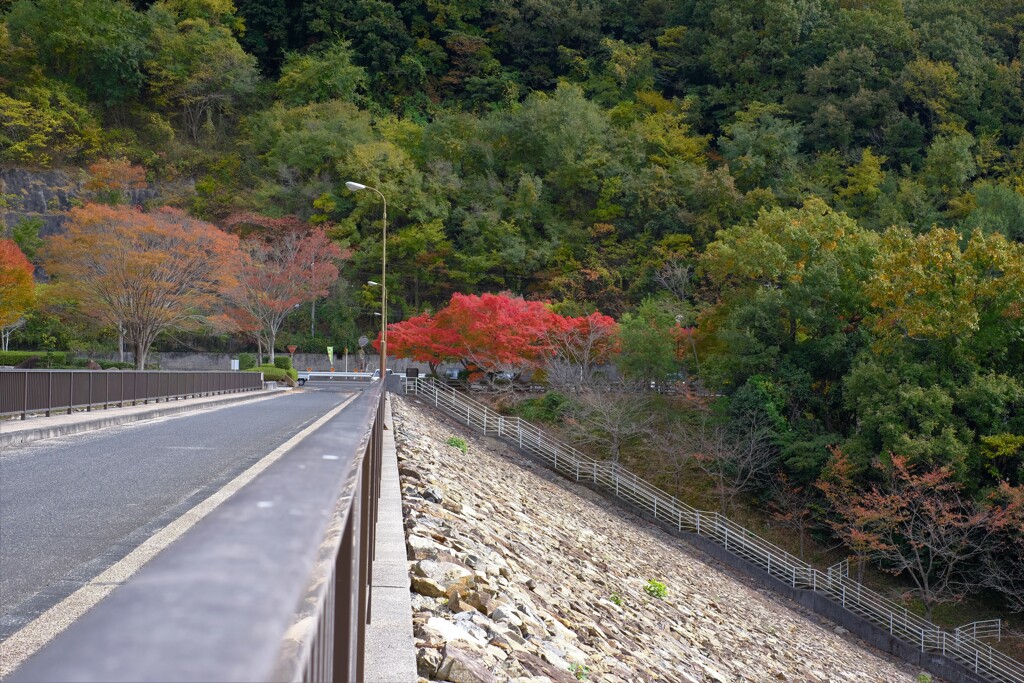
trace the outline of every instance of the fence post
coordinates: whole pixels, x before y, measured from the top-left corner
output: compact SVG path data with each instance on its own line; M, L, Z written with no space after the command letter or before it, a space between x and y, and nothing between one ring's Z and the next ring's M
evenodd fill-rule
M47 399L47 406L45 416L50 417L51 416L52 400L52 371L48 371L47 374L48 378Z
M23 374L24 379L23 390L23 409L21 415L22 420L27 420L28 390L29 374L26 369Z

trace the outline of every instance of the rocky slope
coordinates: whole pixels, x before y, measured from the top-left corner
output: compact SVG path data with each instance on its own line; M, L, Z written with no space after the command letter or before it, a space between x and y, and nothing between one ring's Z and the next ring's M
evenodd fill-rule
M731 682L736 681L915 682L917 670L886 659L843 637L844 631L805 614L780 599L747 586L740 579L706 561L680 541L618 509L590 491L561 480L499 442L473 434L413 400L396 397L393 403L410 567L419 674L425 679L470 683L501 681L532 683L586 680L614 683L632 681ZM665 583L668 592L661 600L646 591L650 579ZM446 443L452 436L466 440L467 452Z

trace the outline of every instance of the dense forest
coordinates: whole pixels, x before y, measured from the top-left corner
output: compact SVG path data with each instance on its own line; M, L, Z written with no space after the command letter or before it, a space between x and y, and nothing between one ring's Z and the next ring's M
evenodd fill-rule
M684 372L718 397L713 411L730 419L735 444L755 425L768 442L773 482L743 493L772 500L802 520L807 510L859 553L912 576L890 548L924 542L948 552L922 573L924 606L963 595L962 575L983 576L1005 607L1024 610L1024 9L1018 0L394 0L0 0L0 164L42 168L120 169L94 195L140 179L165 189L160 199L202 222L260 230L290 221L321 229L345 258L331 294L284 319L277 341L321 353L325 338L340 347L373 330L379 290L363 283L380 271L382 221L378 197L345 190L346 180L377 187L388 200L388 307L396 322L440 311L454 295L508 292L578 319L598 311L621 323L624 373L656 383ZM112 338L74 313L65 293L40 306L11 337L14 347L97 345ZM897 504L939 494L925 542L905 529L881 529L846 502L872 496L894 519L919 514ZM155 342L215 347L228 337L207 332Z

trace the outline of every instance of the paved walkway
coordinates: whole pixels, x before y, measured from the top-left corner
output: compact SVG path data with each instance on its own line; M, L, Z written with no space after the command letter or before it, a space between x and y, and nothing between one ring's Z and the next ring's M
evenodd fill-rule
M78 410L70 414L55 412L48 417L43 415L31 416L27 420L13 419L0 419L0 448L38 440L74 434L137 421L172 415L202 408L277 396L288 389L278 388L182 399L175 399L123 407L97 408L90 411Z

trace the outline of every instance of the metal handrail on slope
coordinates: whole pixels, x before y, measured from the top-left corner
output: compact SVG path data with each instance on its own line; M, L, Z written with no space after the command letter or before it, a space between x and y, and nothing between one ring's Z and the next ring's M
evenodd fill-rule
M405 383L405 394L414 394L482 433L507 439L545 462L555 471L579 482L587 482L652 515L657 521L675 526L677 530L695 533L714 542L729 552L755 565L773 577L796 588L815 592L924 652L940 653L995 683L1024 683L1024 664L979 641L976 633L969 630L947 631L850 578L847 563L841 563L823 572L720 514L698 510L657 488L616 463L595 460L575 448L550 437L541 430L517 417L504 416L447 386L428 378L408 378Z

